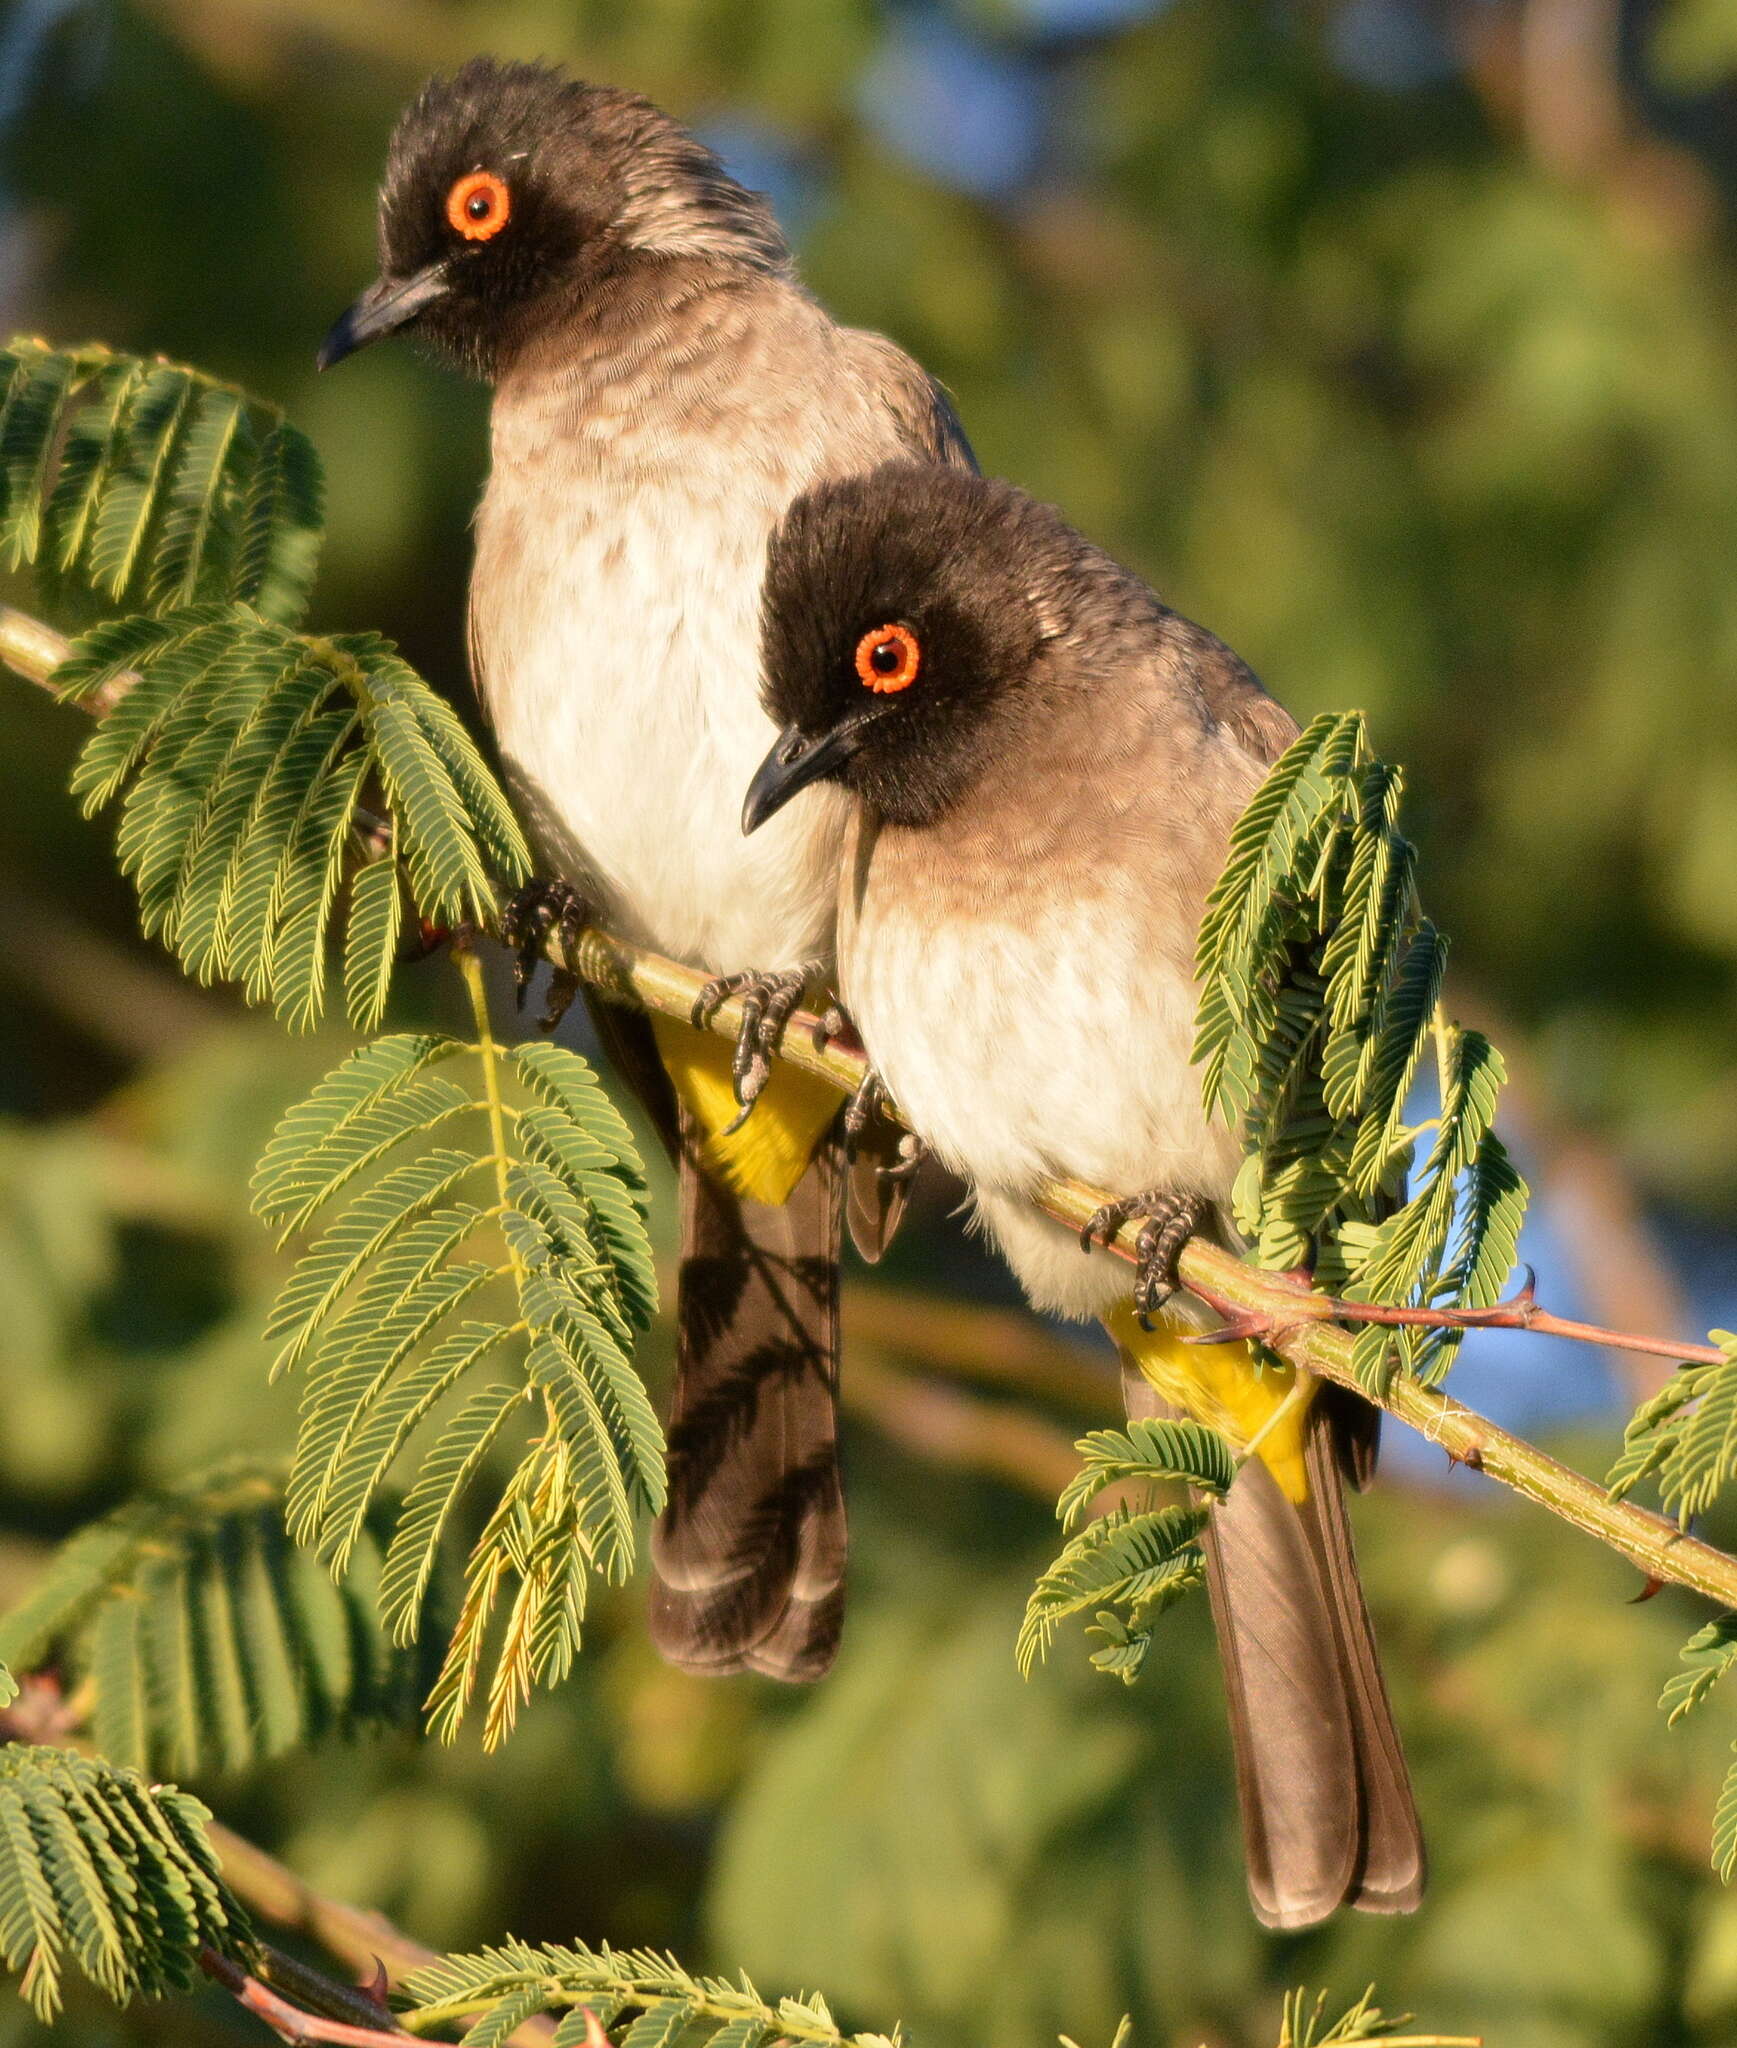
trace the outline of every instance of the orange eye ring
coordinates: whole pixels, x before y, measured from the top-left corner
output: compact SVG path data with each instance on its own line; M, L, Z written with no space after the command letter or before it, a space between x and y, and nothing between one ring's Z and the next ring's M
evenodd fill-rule
M505 181L493 172L477 170L458 179L449 190L446 203L446 215L449 225L467 241L482 241L492 238L506 225L511 211L510 191Z
M917 635L905 625L893 623L870 630L860 638L855 653L855 669L863 684L877 694L895 693L908 687L917 679L922 663L922 650Z

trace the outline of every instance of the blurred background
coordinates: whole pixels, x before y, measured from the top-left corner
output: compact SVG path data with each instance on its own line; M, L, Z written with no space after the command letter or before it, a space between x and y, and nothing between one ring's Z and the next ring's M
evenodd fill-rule
M909 0L11 0L0 14L0 324L189 359L287 405L326 459L332 516L317 623L386 630L468 712L460 609L486 437L485 395L396 348L316 381L313 348L372 267L373 187L394 112L423 76L480 51L553 58L660 99L775 199L812 285L840 316L891 332L951 386L985 466L1045 495L1243 652L1296 714L1362 705L1384 753L1407 763L1430 907L1455 937L1453 1003L1496 1035L1516 1074L1506 1123L1538 1194L1526 1246L1549 1304L1623 1327L1694 1334L1737 1313L1737 4L1732 0ZM838 1673L814 1694L689 1680L655 1663L632 1594L601 1610L580 1674L494 1758L383 1737L198 1786L223 1814L326 1888L445 1948L514 1933L676 1946L688 1960L827 1991L850 2021L983 2048L1107 2038L1125 2009L1146 2045L1272 2041L1283 1985L1326 1982L1514 2048L1728 2042L1737 2028L1737 1905L1706 1868L1710 1808L1733 1728L1719 1706L1669 1735L1652 1703L1698 1613L1567 1534L1397 1440L1358 1529L1436 1863L1424 1913L1276 1941L1248 1916L1205 1603L1183 1609L1135 1691L1090 1674L1078 1634L1025 1686L1011 1644L1075 1436L1115 1405L1103 1355L1031 1320L937 1204L847 1299L855 1611ZM233 1450L288 1447L295 1392L266 1389L258 1327L281 1266L245 1212L245 1177L273 1117L342 1046L291 1042L137 945L104 828L82 825L64 794L75 721L20 685L0 698L0 1603L29 1587L53 1541L132 1490ZM1469 1342L1454 1390L1599 1471L1657 1363L1513 1337ZM78 2004L68 2028L99 2041L233 2038L252 2025L216 2003L124 2018ZM8 1994L0 2038L35 2032Z

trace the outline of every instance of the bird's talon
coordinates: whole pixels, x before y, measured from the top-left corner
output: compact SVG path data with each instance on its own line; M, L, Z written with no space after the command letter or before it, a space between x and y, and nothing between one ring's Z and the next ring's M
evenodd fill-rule
M533 881L518 891L508 903L501 920L502 939L513 950L516 1006L523 1011L531 981L552 933L555 937L562 964L557 967L539 1027L551 1032L560 1022L581 984L572 962L577 942L590 916L588 904L571 885L559 880Z
M929 1149L922 1139L914 1133L908 1132L901 1137L897 1163L878 1168L878 1178L883 1183L895 1186L906 1186L913 1180L929 1156Z
M847 1160L854 1161L859 1142L870 1121L881 1110L888 1100L885 1088L878 1074L871 1068L849 1099L845 1109L842 1128Z
M1121 1229L1137 1216L1143 1223L1135 1244L1136 1277L1133 1299L1135 1316L1144 1331L1153 1329L1152 1319L1180 1288L1176 1264L1183 1247L1202 1221L1209 1205L1198 1196L1167 1191L1151 1191L1141 1196L1105 1203L1091 1216L1081 1233L1082 1249L1089 1253L1097 1243L1108 1249Z
M1138 1205L1114 1201L1102 1205L1092 1213L1080 1232L1080 1243L1082 1251L1089 1254L1096 1246L1108 1247Z
M557 1027L576 996L581 985L580 978L569 969L557 968L552 976L543 1013L538 1020L540 1030L550 1033ZM519 1006L523 1007L522 993Z
M800 1002L808 980L805 969L766 972L743 972L715 977L701 990L689 1016L696 1029L708 1028L726 1002L738 996L742 999L742 1012L732 1060L732 1087L741 1112L729 1125L726 1134L739 1129L771 1078L773 1060L780 1048L787 1023Z

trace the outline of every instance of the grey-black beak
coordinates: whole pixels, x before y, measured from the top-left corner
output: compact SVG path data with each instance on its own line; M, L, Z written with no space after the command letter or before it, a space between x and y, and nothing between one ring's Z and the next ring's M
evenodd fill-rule
M445 293L448 287L447 267L444 262L433 264L407 278L381 277L336 321L319 349L317 367L324 371L373 341L402 329Z
M803 788L822 778L854 752L864 719L858 718L837 727L817 740L811 740L795 724L786 727L756 772L747 791L742 814L743 835L752 834Z

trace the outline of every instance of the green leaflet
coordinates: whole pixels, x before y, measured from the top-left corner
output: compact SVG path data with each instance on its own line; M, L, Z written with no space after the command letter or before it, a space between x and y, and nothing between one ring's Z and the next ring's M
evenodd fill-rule
M1068 1530L1077 1526L1093 1498L1108 1485L1132 1480L1187 1483L1223 1496L1235 1477L1236 1461L1225 1438L1199 1423L1140 1418L1129 1421L1125 1429L1096 1430L1075 1444L1084 1462L1080 1473L1066 1486L1057 1504L1057 1516Z
M317 1023L325 1006L331 928L347 895L344 989L353 1021L372 1030L384 1014L406 906L435 924L491 921L497 885L513 887L528 871L528 850L503 794L456 714L376 635L320 640L295 634L315 570L322 519L320 470L310 445L270 407L185 367L89 348L61 352L26 338L0 351L0 563L35 566L52 589L123 613L87 631L55 678L63 694L109 713L82 753L73 787L91 811L119 802L118 856L138 891L142 922L200 981L231 979L297 1029ZM384 873L364 860L355 805L376 778L394 812Z
M0 1955L43 2022L59 2011L63 1973L68 1961L116 2001L188 1990L198 1981L197 1954L202 1946L246 1958L253 1938L246 1916L222 1884L203 1829L209 1814L198 1802L170 1786L148 1785L133 1773L56 1748L17 1744L0 1749Z
M768 2004L746 1977L734 1980L689 1973L668 1953L509 1942L473 1953L449 1956L410 1974L403 1987L412 2004L406 2017L415 2032L460 2016L481 2014L464 2038L467 2046L497 2044L525 2019L542 2012L563 2014L556 2036L557 2048L573 2048L585 2038L584 2008L589 2007L620 2044L648 2048L680 2039L694 2048L755 2048L772 2038L831 2048L897 2048L900 2035L845 2034L820 1997L789 1998Z
M642 1171L626 1129L583 1059L547 1044L514 1050L408 1035L377 1041L351 1057L283 1118L256 1175L255 1203L264 1219L290 1231L324 1223L281 1292L269 1328L282 1345L277 1367L306 1373L301 1422L288 1496L289 1527L342 1573L401 1458L416 1475L396 1516L380 1579L384 1624L401 1643L418 1631L433 1567L462 1500L482 1489L498 1450L515 1447L466 1564L464 1596L446 1655L425 1704L432 1730L450 1739L480 1685L486 1697L485 1740L501 1740L533 1686L558 1682L578 1650L590 1576L622 1581L633 1566L638 1521L664 1502L663 1435L630 1355L656 1305ZM516 1082L518 1099L490 1099L500 1081Z
M20 337L0 351L0 557L10 568L34 564L48 593L82 592L120 610L169 610L199 602L240 598L273 620L292 626L306 608L323 527L321 466L308 441L273 408L196 370L94 347L60 350Z
M1274 767L1241 819L1202 924L1196 960L1202 986L1195 1044L1207 1107L1243 1124L1249 1153L1232 1198L1237 1222L1266 1266L1312 1265L1320 1284L1351 1299L1405 1304L1485 1306L1498 1299L1511 1267L1527 1194L1492 1127L1503 1065L1485 1037L1450 1024L1440 1009L1446 942L1417 909L1414 850L1399 832L1403 775L1371 756L1361 713L1317 717ZM1450 1364L1459 1333L1363 1329L1357 1339L1358 1368L1374 1391L1398 1364L1433 1379ZM1430 1134L1406 1125L1407 1096L1433 1046L1442 1108ZM1431 1143L1414 1175L1413 1159L1425 1134Z
M1379 2040L1409 2028L1411 2014L1386 2015L1374 2003L1374 1986L1370 1986L1354 2003L1335 2018L1328 2019L1328 1992L1317 1993L1312 2002L1305 1988L1286 1992L1278 2048L1341 2048L1341 2044Z
M315 575L323 524L323 477L310 441L282 420L274 422L261 440L257 459L236 512L236 548L231 580L232 594L266 616L290 624L299 618Z
M29 1597L0 1622L6 1657L23 1668L56 1656L71 1679L91 1686L93 1734L105 1758L140 1770L192 1774L238 1769L319 1738L373 1724L400 1725L413 1714L434 1666L426 1645L395 1651L386 1641L369 1595L385 1545L379 1514L358 1541L357 1571L340 1587L295 1550L284 1532L281 1478L266 1468L225 1465L180 1486L143 1495L82 1530L62 1547Z
M1711 1851L1712 1864L1722 1882L1729 1884L1737 1873L1737 1760L1728 1769L1715 1807ZM1737 1757L1737 1745L1733 1745L1734 1757Z
M1724 1612L1703 1626L1684 1646L1679 1657L1684 1668L1667 1681L1658 1705L1667 1715L1667 1725L1674 1726L1694 1710L1737 1663L1737 1615Z
M1196 1540L1205 1525L1209 1509L1174 1507L1140 1513L1122 1507L1091 1523L1071 1539L1039 1581L1029 1599L1016 1646L1016 1658L1025 1676L1046 1655L1061 1622L1089 1607L1127 1608L1132 1631L1144 1634L1147 1623L1203 1579L1204 1562ZM1130 1668L1121 1661L1109 1667L1128 1680L1138 1671L1138 1658Z
M1656 1480L1662 1503L1683 1527L1712 1503L1737 1470L1737 1333L1715 1329L1708 1338L1723 1353L1719 1361L1682 1364L1665 1386L1636 1412L1626 1427L1622 1451L1605 1481L1614 1498L1622 1498L1644 1479Z
M0 350L0 558L9 567L35 565L50 597L79 591L119 610L160 612L210 600L241 599L272 620L292 625L306 608L323 525L320 469L310 444L275 409L191 368L120 355L95 345L64 351L21 337Z
M395 823L386 857L360 869L352 886L345 939L344 970L347 1011L355 1030L366 1034L380 1028L401 941L403 896L397 858L397 832Z
M123 672L138 677L83 748L73 783L89 810L120 803L117 853L138 890L143 927L172 947L196 979L237 981L251 1000L269 999L292 1029L313 1026L324 1011L332 925L348 895L344 979L352 1018L369 1029L384 1015L408 892L416 914L436 923L489 922L497 884L522 880L529 857L497 787L448 708L374 635L330 642L297 635L237 603L108 622L82 637L55 679L63 693L86 702ZM392 810L385 860L366 860L357 806L369 777L378 776Z

